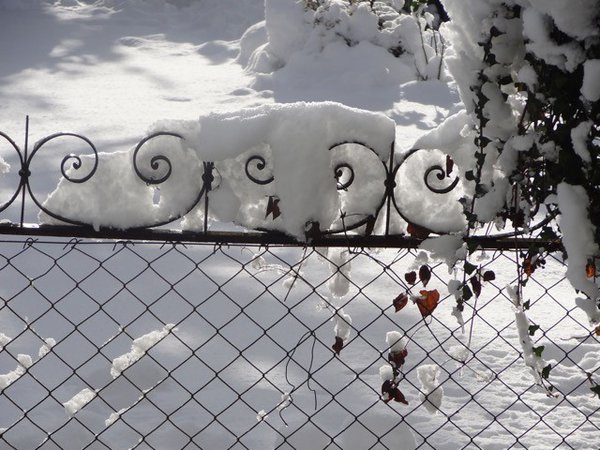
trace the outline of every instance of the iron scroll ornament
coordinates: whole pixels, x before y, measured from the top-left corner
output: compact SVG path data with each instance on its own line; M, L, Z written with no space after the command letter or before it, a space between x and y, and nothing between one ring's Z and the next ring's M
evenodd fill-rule
M85 155L92 159L91 167L84 173L78 176L84 165L82 155L69 154L63 157L60 163L60 172L64 179L70 183L82 184L92 179L97 172L100 160L97 148L89 138L75 133L65 132L56 133L45 137L35 143L30 155L20 149L16 143L5 134L0 131L0 136L7 140L17 153L21 167L19 171L20 180L19 187L9 200L0 206L0 213L8 208L16 199L20 191L27 191L31 199L40 210L50 217L66 224L85 227L94 227L94 225L73 217L69 217L52 210L43 204L37 196L30 182L32 162L45 145L51 141L63 137L69 137L81 140L91 149L91 154ZM160 131L145 137L136 145L133 154L132 165L137 177L147 185L157 186L167 181L172 175L172 163L168 156L161 154L152 157L150 161L150 171L155 172L162 172L157 176L144 174L140 168L139 157L140 152L145 144L152 139L163 136L168 136L183 139L182 135L172 132L166 132ZM182 208L181 213L149 223L143 223L127 229L132 230L146 229L163 226L182 218L192 210L212 187L214 163L209 162L203 162L202 187L191 203ZM20 219L23 226L23 212ZM101 226L101 228L113 228L109 226ZM26 200L23 199L22 209Z
M423 149L412 149L407 152L398 163L394 165L394 155L395 151L394 144L391 145L389 160L384 162L378 153L373 148L362 142L356 141L342 141L328 147L330 152L336 148L349 144L361 146L366 149L379 160L385 173L384 186L382 197L378 205L371 214L363 214L361 218L350 223L346 220L351 214L347 211L341 211L337 221L342 225L324 230L318 230L323 235L343 233L357 229L364 226L370 227L379 216L383 208L388 204L387 212L388 222L392 205L401 218L407 222L430 232L438 234L444 234L429 229L425 226L418 223L403 213L395 198L394 189L397 185L395 180L401 167L407 160L418 152L427 150ZM423 182L427 189L435 194L443 195L451 192L459 185L460 179L457 175L446 187L436 187L430 181L430 176L435 175L439 181L445 180L449 175L441 165L437 164L427 168L423 176ZM333 168L333 175L336 180L338 191L348 191L356 179L356 171L350 162L339 162ZM272 170L267 178L261 179L251 174L250 168L253 164L261 172L268 170L266 160L263 156L253 155L248 158L245 165L246 176L253 182L260 185L267 185L273 182ZM389 227L389 222L386 228L386 234Z
M27 170L26 179L25 183L30 197L39 209L49 216L61 221L75 225L85 226L89 225L76 219L64 217L62 215L52 211L43 205L43 203L37 198L29 181L31 174L30 169L33 159L44 145L51 141L61 137L74 137L84 141L91 149L93 153L93 165L87 174L79 178L72 177L66 167L70 162L72 170L78 172L82 167L82 158L78 155L70 154L63 157L60 167L62 176L69 182L79 184L84 183L92 178L97 170L99 157L98 152L94 144L86 137L75 133L61 132L43 138L36 142L29 158L26 160L24 169Z
M82 156L71 154L64 156L60 162L60 172L67 183L82 184L93 178L101 161L96 147L91 140L79 134L63 132L47 136L35 143L29 155L27 151L27 142L28 130L26 136L24 151L6 134L0 131L0 137L16 152L20 166L18 186L6 202L0 204L0 213L9 208L22 194L21 209L21 227L23 222L26 192L38 208L50 217L67 224L94 228L93 224L51 210L40 201L30 183L32 176L31 169L33 161L46 144L62 137L75 138L87 145L91 151L89 164L83 164ZM425 149L413 149L403 154L398 162L394 162L395 151L392 143L388 160L384 161L380 154L364 143L355 141L343 141L329 146L329 151L346 144L358 145L366 149L380 161L384 177L381 198L371 213L352 214L346 211L340 211L338 220L326 230L316 229L321 236L339 234L365 227L365 234L370 234L369 229L381 215L381 210L387 205L385 236L389 235L389 218L393 209L408 223L415 225L435 234L444 233L430 230L405 215L398 203L394 191L397 184L396 179L403 164L416 154ZM161 153L149 159L150 173L141 169L140 156L145 144L158 137L170 137L182 140L182 136L176 132L159 131L142 139L134 148L132 165L138 179L150 186L158 186L174 176L170 157ZM214 186L215 174L219 175L213 162L203 162L202 182L192 200L175 214L146 223L137 224L127 230L142 230L170 224L182 218L190 212L204 199L205 204L204 233L208 232L207 217L209 192L218 188ZM249 180L260 185L267 185L276 180L264 156L255 155L248 158L245 165L245 171ZM456 176L447 186L440 187L431 183L431 177L435 176L439 182L447 179L449 174L438 164L427 167L423 175L423 181L426 188L435 194L444 195L454 190L460 181ZM338 191L348 191L354 184L360 172L356 171L351 162L340 161L332 168ZM552 211L545 219L524 229L495 235L494 237L501 238L515 237L542 227L557 215L557 211ZM106 229L119 229L108 225L99 227ZM272 231L258 228L254 231Z
M20 167L19 174L20 180L18 185L15 191L11 196L9 200L0 205L0 213L4 211L14 203L20 192L24 190L26 181L30 174L27 166L25 162L25 156L15 141L6 134L0 131L0 136L8 142L11 147L16 153L19 159Z

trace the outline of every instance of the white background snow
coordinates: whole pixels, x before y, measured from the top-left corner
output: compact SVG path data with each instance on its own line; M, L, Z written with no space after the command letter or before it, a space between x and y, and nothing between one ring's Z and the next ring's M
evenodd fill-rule
M467 448L572 448L597 450L598 423L585 423L571 405L590 412L598 407L580 367L592 371L598 364L597 339L581 335L587 328L587 317L575 308L575 295L565 280L563 265L550 262L541 279L557 301L544 296L543 286L531 282L526 293L537 305L528 316L549 332L537 345L546 345L545 360L560 365L552 372L560 398L549 398L541 388L529 388L534 380L518 353L521 349L512 301L497 293L514 279L506 259L492 266L499 278L482 296L471 349L479 358L463 368L441 351L432 335L422 328L410 338L405 394L410 405L384 404L379 398L379 368L386 363L386 332L412 329L421 319L415 307L398 316L387 310L400 287L391 274L358 293L356 287L371 282L382 269L370 259L329 252L328 258L353 278L350 284L340 274L325 284L331 265L313 253L302 269L303 277L322 285L317 296L301 281L283 286L286 277L279 270L299 261L303 251L279 249L254 265L252 251L192 247L189 260L174 248L144 247L137 250L163 267L162 280L124 245L83 246L83 251L106 261L107 269L94 272L98 261L62 245L50 244L42 249L76 272L71 279L43 253L32 250L21 256L22 244L3 244L0 283L1 299L16 298L0 310L0 429L10 426L30 407L33 412L4 435L16 448L28 449L40 444L46 436L31 423L53 430L74 419L41 448L80 448L98 433L109 448L131 448L140 437L133 429L150 431L166 419L152 404L173 412L174 426L167 423L151 435L149 443L159 448L180 448L188 442L176 427L197 436L192 445L216 450L232 445L231 435L218 425L201 431L214 412L223 410L236 400L224 382L248 393L221 416L225 426L242 433L261 421L242 441L249 449L277 448L285 435L296 448L322 448L329 440L314 426L304 426L306 419L293 403L310 412L314 395L305 385L294 394L291 408L281 408L289 402L283 359L308 329L286 315L287 307L318 331L317 367L333 357L333 362L318 373L317 382L339 395L335 398L356 414L375 404L360 420L374 433L385 434L381 447L411 449L431 432L434 438L419 448L454 449L458 444ZM266 43L264 0L59 0L52 6L41 0L0 0L0 129L21 144L26 115L30 116L30 143L57 131L72 131L89 137L101 152L127 150L160 124L178 126L216 113L217 123L247 107L276 112L280 102L332 101L386 115L392 120L398 153L412 148L420 137L462 108L456 88L450 80L416 81L415 70L368 42L351 48L333 42L317 53L309 44L292 52L301 30L271 28L281 47L270 50L288 63L278 71L262 48ZM364 449L374 444L373 435L334 404L318 414L317 425L337 437L335 443L343 449ZM60 159L82 146L63 140L40 151L31 170L41 199L54 189L60 177ZM442 301L432 326L446 351L464 360L466 335L448 333L460 329L452 315L453 297ZM0 179L2 202L14 193L16 154L4 141L0 141L0 156L11 165L11 172ZM305 384L311 341L304 341L291 368L293 383ZM340 354L345 364L363 373L364 383L355 381L353 372L334 358L330 347L336 334L351 343ZM424 165L440 156L432 155L398 176L407 179L406 192L414 192ZM446 229L458 224L432 199L422 220L447 220ZM272 326L280 316L287 318L272 330L273 341L260 337L261 331L239 308L248 307L262 326ZM215 374L199 360L183 363L198 347L197 357L211 359L213 368L223 368L220 379L202 388ZM98 322L84 319L97 308L87 292L104 302L109 316L100 313ZM403 275L414 258L393 263L395 255L377 255ZM72 328L75 322L104 350L100 354ZM113 184L110 196L122 189L107 170L99 186ZM400 195L407 210L414 211L423 200ZM597 82L588 76L585 85L586 96L597 96ZM41 314L50 306L39 292L53 299L64 297L44 319ZM182 385L177 385L155 361L174 369ZM239 352L222 338L245 350L251 340L260 339L229 367ZM204 272L193 272L193 263L211 255ZM316 388L320 407L331 398L324 389ZM271 15L291 12L269 0ZM56 355L81 368L75 377ZM241 268L232 258L248 263L240 277L226 281ZM1 217L17 221L19 211L13 207ZM51 399L32 374L54 389ZM299 219L283 228L299 235ZM558 433L576 429L563 446ZM472 395L482 404L460 408ZM433 282L443 295L449 290L440 279ZM208 324L225 325L223 338ZM344 307L331 323L331 306ZM37 210L29 209L25 219L36 222ZM221 210L212 213L230 218L238 212ZM424 405L419 391L435 393ZM470 445L468 435L487 427ZM270 292L248 274L257 273ZM198 391L196 404L184 390ZM460 131L461 116L455 117L454 132ZM193 214L182 225L194 228ZM25 322L34 320L35 338ZM149 392L145 399L132 383ZM521 391L529 406L515 399ZM220 283L219 289L207 279L209 275ZM270 371L262 381L258 369ZM545 412L545 422L532 427ZM491 414L500 417L490 428ZM356 328L367 341L356 339ZM195 171L183 162L177 167ZM407 417L403 424L395 410ZM289 427L279 418L279 408ZM18 399L18 407L6 397Z

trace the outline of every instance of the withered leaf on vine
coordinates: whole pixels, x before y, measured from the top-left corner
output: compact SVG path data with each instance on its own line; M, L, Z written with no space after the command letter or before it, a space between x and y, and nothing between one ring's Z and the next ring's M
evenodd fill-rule
M397 402L404 403L402 404L408 405L408 403L401 391L397 387L391 380L387 380L383 382L381 390L384 402L388 403L393 400Z
M600 325L595 328L595 332L596 336L600 336Z
M430 232L429 230L423 227L409 223L407 228L407 232L413 237L419 239L425 239L429 236Z
M332 346L332 349L337 353L335 354L339 355L344 346L344 342L343 339L337 336L335 338L335 342Z
M482 288L481 282L479 280L477 276L474 276L470 278L470 282L473 289L473 292L477 298L480 296Z
M482 278L485 282L487 282L495 280L496 277L494 272L491 270L487 270L489 271L484 272Z
M464 284L462 290L462 299L463 301L467 301L472 298L473 294L472 291L467 284Z
M586 274L587 278L594 278L596 273L596 269L595 264L592 260L588 260L587 264L586 265Z
M415 284L417 279L417 275L415 271L412 271L405 274L405 279L410 285Z
M431 272L428 266L424 265L420 267L419 272L419 278L421 282L422 282L424 287L426 287L431 278Z
M438 304L440 296L439 291L435 290L420 290L421 297L417 303L419 310L424 318L425 318L432 314L436 308Z
M403 366L408 353L406 349L401 350L403 351L397 352L390 352L388 355L388 360L392 365L392 367L399 368Z
M404 308L407 304L409 299L408 295L404 293L402 293L393 300L393 305L395 309L395 312L397 312Z
M452 173L454 166L454 162L451 156L447 154L446 159L446 174L448 177Z
M273 196L269 196L265 217L265 219L270 215L272 214L274 220L281 215L281 212L279 206L280 199L277 197Z
M532 260L528 257L524 259L523 264L522 263L524 273L529 277L532 275L535 270L535 268L531 261Z
M542 357L542 354L545 348L545 346L539 346L537 347L533 347L532 349L532 353L533 351L534 355L540 358Z
M468 274L472 274L477 268L477 266L472 264L467 261L465 261L464 266L464 271Z
M551 364L547 364L542 370L541 375L542 379L548 379L550 374L551 368L552 370L552 366Z

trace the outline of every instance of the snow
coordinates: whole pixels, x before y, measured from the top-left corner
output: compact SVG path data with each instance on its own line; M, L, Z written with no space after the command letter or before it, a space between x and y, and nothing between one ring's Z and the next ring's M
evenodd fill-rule
M108 419L105 420L105 427L109 427L110 426L119 419L122 414L126 412L129 408L123 408L119 410L119 411L111 413Z
M590 121L586 122L582 122L575 127L571 131L571 139L573 144L573 148L576 154L581 158L584 163L590 164L592 161L587 145L589 139L589 135L592 128L593 123Z
M331 319L334 323L334 332L335 336L341 339L345 343L349 338L351 334L352 328L352 317L348 314L344 313L343 309L336 312L333 318Z
M429 365L422 365L417 368L417 374L420 385L420 397L426 409L432 414L434 414L440 410L443 400L444 392L443 388L439 385L438 377L440 369L438 365L427 364Z
M33 363L31 356L24 354L18 354L17 359L19 364L17 368L5 374L0 374L0 392L5 389L25 374L27 370Z
M351 264L350 255L347 249L333 247L328 249L327 256L332 276L328 281L328 286L333 296L340 298L344 297L349 292L351 276Z
M3 333L0 333L0 350L1 352L4 348L12 339Z
M264 411L266 410L261 410L257 413L257 417L256 418L258 422L261 422L268 419L268 414Z
M600 311L595 300L591 298L585 297L577 297L575 300L576 305L585 312L589 320L591 326L600 323Z
M394 379L393 369L391 365L384 365L379 368L379 374L382 382L395 380Z
M285 0L265 0L265 17L266 33L269 43L264 50L272 54L275 62L271 70L285 65L290 55L302 48L305 40L305 35L310 28L309 23L304 20L305 12L301 2Z
M452 235L448 235L425 239L419 246L420 249L428 251L432 259L442 261L447 265L449 269L453 268L456 263L459 259L464 259L465 255L465 244L461 236Z
M536 383L540 383L542 370L546 365L546 361L540 356L534 353L534 344L530 336L529 330L532 325L523 309L519 304L515 308L515 324L518 332L520 345L523 351L523 358L525 363L530 369Z
M167 336L175 328L175 324L167 324L160 330L155 330L141 336L133 340L130 351L114 359L113 359L110 373L113 378L117 378L124 371L139 360L155 345Z
M72 417L81 409L91 401L93 400L96 395L96 393L88 388L84 388L69 400L63 404L64 407L67 414Z
M274 191L279 196L283 231L304 240L307 222L316 221L327 229L337 217L340 206L335 179L332 175L332 153L328 149L336 144L356 141L366 143L385 161L395 137L394 123L383 114L359 110L331 102L301 103L268 105L227 113L213 113L203 116L197 121L162 121L153 126L154 131L165 130L179 134L183 139L167 136L155 139L140 150L137 165L146 179L164 177L170 167L174 175L160 185L160 202L156 204L152 189L132 170L133 152L118 152L100 155L97 173L82 186L63 178L44 204L46 208L64 217L101 227L128 228L156 223L185 215L195 204L202 189L201 161L221 161L230 160L259 147L268 148L274 180ZM264 211L258 211L246 200L243 207L252 209L235 215L235 207L242 204L240 200L254 192L256 197L264 196L256 184L254 191L250 179L241 184L229 184L230 191L216 189L219 197L213 199L220 212L213 216L229 218L233 216L244 225L258 223L265 218ZM86 158L81 169L70 169L67 175L79 178L78 172L90 173L95 158ZM168 154L168 162L162 162L157 170L151 170L150 159ZM42 213L41 222L55 222ZM370 213L374 214L378 203L373 203ZM188 230L193 225L192 221L185 223Z
M524 27L524 33L530 42L526 44L527 50L533 53L538 57L551 65L555 65L563 70L573 72L579 64L584 61L585 55L582 49L576 43L569 43L560 45L554 44L550 36L551 18L535 9L531 8L524 10L522 15Z
M402 335L399 331L391 331L386 333L386 342L388 346L390 353L400 353L405 350L408 343L408 339Z
M563 236L563 243L568 256L567 276L573 287L584 292L592 299L596 299L599 295L599 287L592 281L587 279L585 268L588 259L599 252L593 238L594 227L590 221L587 210L588 200L586 192L582 187L561 183L558 187L557 192L559 209L561 213L559 223Z
M581 90L582 95L589 101L598 101L600 98L600 59L589 59L584 62L584 75Z
M464 345L456 345L448 347L448 353L457 361L464 363L466 362L470 355L469 348Z
M517 74L517 78L519 82L525 83L529 89L533 92L535 91L538 84L538 79L537 75L529 63L525 63L519 70Z
M572 0L567 3L560 0L529 0L530 4L541 13L545 14L551 18L559 29L570 36L577 38L584 39L591 34L595 34L597 29L597 25L594 21L597 17L597 2L594 0Z
M56 344L56 340L53 338L45 338L44 343L40 348L38 353L38 357L41 358L48 354L51 350ZM0 348L1 350L1 345Z

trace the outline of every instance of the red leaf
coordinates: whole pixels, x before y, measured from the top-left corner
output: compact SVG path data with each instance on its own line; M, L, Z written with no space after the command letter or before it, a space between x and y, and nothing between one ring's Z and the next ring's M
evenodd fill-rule
M337 353L335 354L339 355L344 346L344 342L343 339L337 336L335 338L335 342L332 346L332 349Z
M439 292L436 290L420 290L421 298L417 303L419 310L424 318L425 318L432 314L438 304L440 296Z
M405 362L405 358L407 357L408 353L406 349L404 349L400 352L390 352L388 355L388 360L391 364L391 365L397 369L403 366Z
M391 380L386 380L382 385L381 391L382 393L384 402L388 403L392 400L408 405L408 403L405 398L401 391L397 388L396 384Z
M535 270L535 268L531 261L532 260L528 257L524 259L523 264L523 269L525 274L529 277L530 277Z
M425 239L429 236L430 232L429 230L423 227L409 223L407 228L407 232L413 237L420 239Z
M454 162L450 155L447 155L446 158L446 176L449 177L453 170L454 166Z
M279 206L280 199L277 197L273 196L269 196L269 199L265 216L265 220L271 213L273 216L273 220L274 220L281 215L281 212Z
M407 282L408 283L412 285L416 283L417 277L417 275L415 271L410 272L405 274L405 279Z
M594 261L590 260L589 259L586 265L586 274L587 278L594 278L596 273L596 269Z
M394 399L394 389L397 389L394 384L391 380L387 380L382 383L381 391L384 402L388 403L389 402Z
M404 294L401 294L393 300L393 305L395 309L395 312L397 312L404 308L407 305L409 298L407 294L403 293Z
M477 276L474 276L470 278L471 285L473 289L473 292L477 298L480 296L482 288L481 282L479 280Z
M484 272L482 277L483 281L487 282L495 280L495 274L493 271L489 270L489 271Z
M424 265L420 267L419 272L419 278L422 283L425 288L431 278L431 272L428 266Z
M394 394L394 400L397 402L404 403L402 404L408 405L408 402L402 392L397 388L395 388Z

